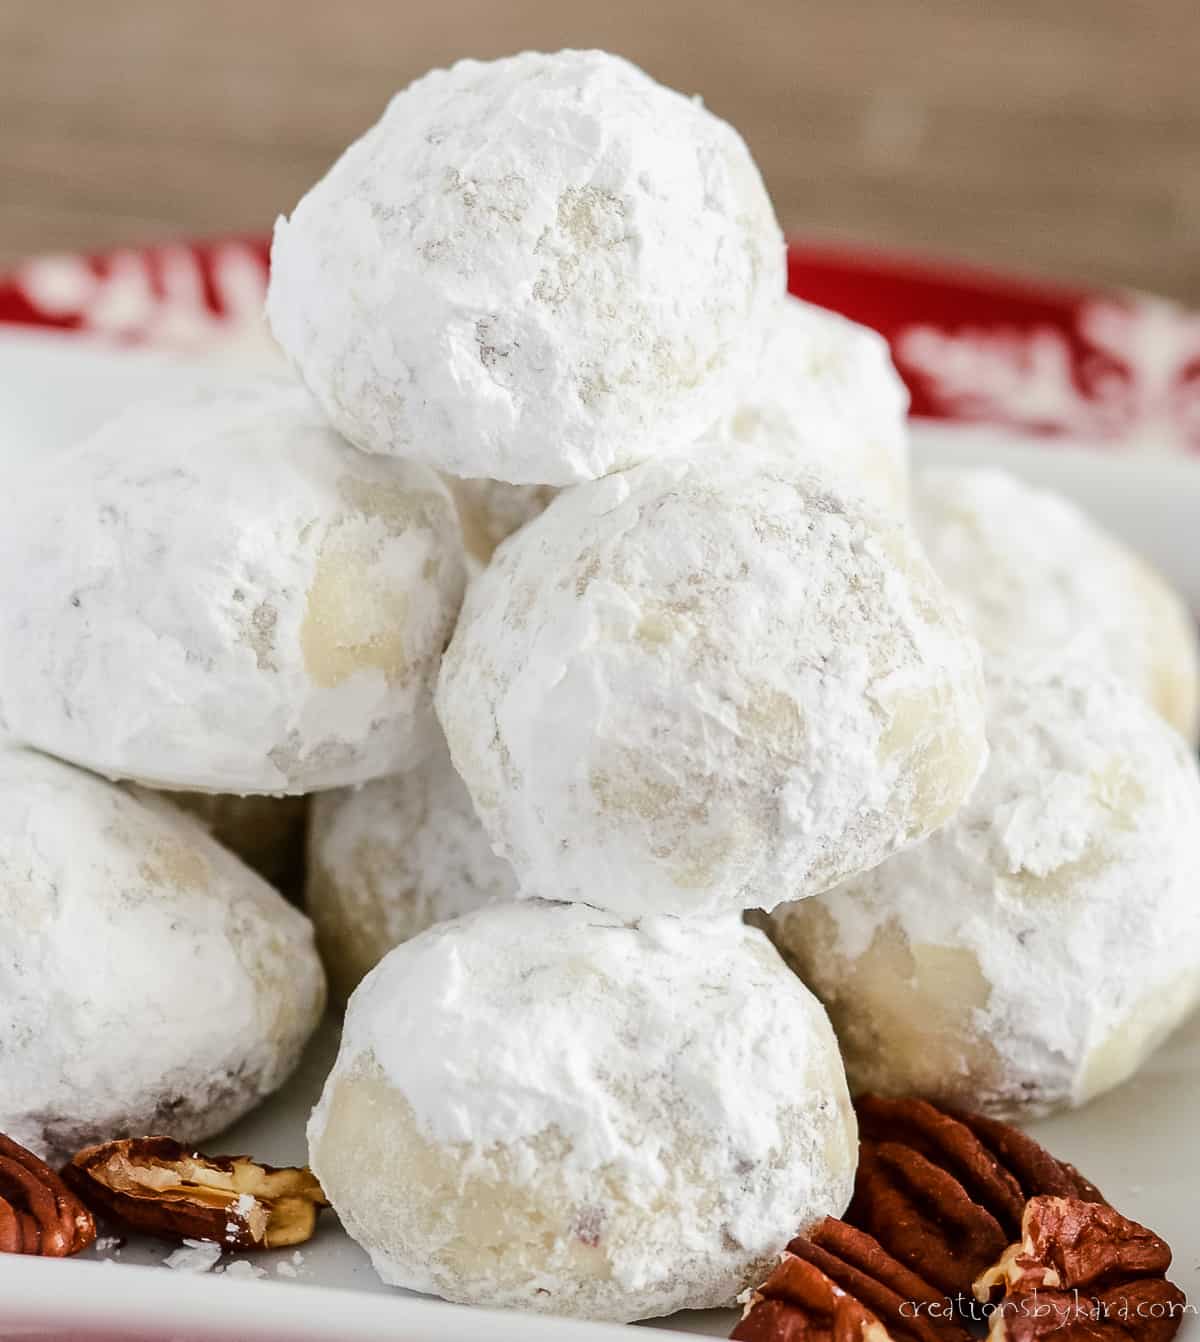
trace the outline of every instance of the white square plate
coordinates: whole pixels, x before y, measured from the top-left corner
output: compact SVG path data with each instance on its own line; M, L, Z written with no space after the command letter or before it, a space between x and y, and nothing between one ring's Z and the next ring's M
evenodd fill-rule
M327 1213L315 1239L301 1250L298 1265L287 1252L254 1257L265 1276L257 1280L169 1271L161 1264L172 1247L135 1238L117 1252L93 1252L68 1262L0 1256L0 1339L131 1342L135 1339L221 1340L225 1342L453 1342L589 1342L629 1335L622 1327L464 1309L382 1286L362 1253ZM1198 1017L1176 1035L1135 1080L1080 1112L1036 1123L1031 1129L1054 1153L1076 1163L1127 1213L1162 1233L1175 1248L1174 1280L1200 1299L1200 1161L1195 1136L1200 1104L1200 1022ZM929 422L914 426L918 461L992 462L1071 494L1155 561L1200 606L1200 466L1178 457L1124 457L1078 450L1050 451L1006 433ZM126 400L175 379L194 379L196 364L159 353L109 350L80 339L0 330L0 464L8 473L5 488L18 488L22 463L62 446ZM224 1136L207 1144L210 1150L245 1151L276 1164L305 1162L304 1123L336 1048L336 1023L330 1022L313 1042L301 1069L284 1090ZM737 1315L726 1311L675 1317L649 1326L726 1337ZM220 364L202 365L214 377L223 376ZM1183 1337L1200 1335L1189 1319Z

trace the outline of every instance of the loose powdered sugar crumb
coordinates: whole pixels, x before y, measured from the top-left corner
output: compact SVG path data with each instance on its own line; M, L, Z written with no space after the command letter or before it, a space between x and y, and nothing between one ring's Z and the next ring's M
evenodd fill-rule
M182 1247L174 1251L163 1261L163 1265L174 1270L196 1273L211 1272L221 1258L222 1250L221 1245L215 1242L186 1239Z

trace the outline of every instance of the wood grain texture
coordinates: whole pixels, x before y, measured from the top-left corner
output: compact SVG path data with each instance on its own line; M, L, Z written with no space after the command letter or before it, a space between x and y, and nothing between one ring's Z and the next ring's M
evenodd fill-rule
M597 45L623 52L672 85L699 93L752 144L788 231L959 256L1098 282L1141 285L1200 303L1200 5L1194 0L663 0L388 0L0 0L0 265L33 251L267 227L382 108L390 93L427 68L466 54L488 57L532 46Z

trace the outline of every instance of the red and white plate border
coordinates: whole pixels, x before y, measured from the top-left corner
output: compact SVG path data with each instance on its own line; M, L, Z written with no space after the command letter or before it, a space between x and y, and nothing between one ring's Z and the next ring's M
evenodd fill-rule
M1162 298L1060 285L880 252L794 241L788 250L791 292L878 329L889 339L898 366L911 390L914 415L940 420L1005 425L1062 447L1078 441L1111 452L1200 457L1200 316ZM245 236L108 251L33 257L0 278L0 324L52 328L165 349L199 351L260 340L269 248L263 237Z

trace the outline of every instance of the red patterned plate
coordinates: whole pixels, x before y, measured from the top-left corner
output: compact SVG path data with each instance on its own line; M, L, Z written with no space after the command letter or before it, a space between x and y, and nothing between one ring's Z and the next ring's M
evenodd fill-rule
M789 251L789 281L792 292L878 329L889 338L898 365L912 392L915 416L1000 425L1058 440L1080 440L1122 453L1200 454L1200 317L1160 298L1048 284L880 253L794 242ZM0 323L77 331L164 348L190 351L259 340L269 246L262 238L231 238L205 242L120 250L96 256L48 256L31 259L0 280Z

